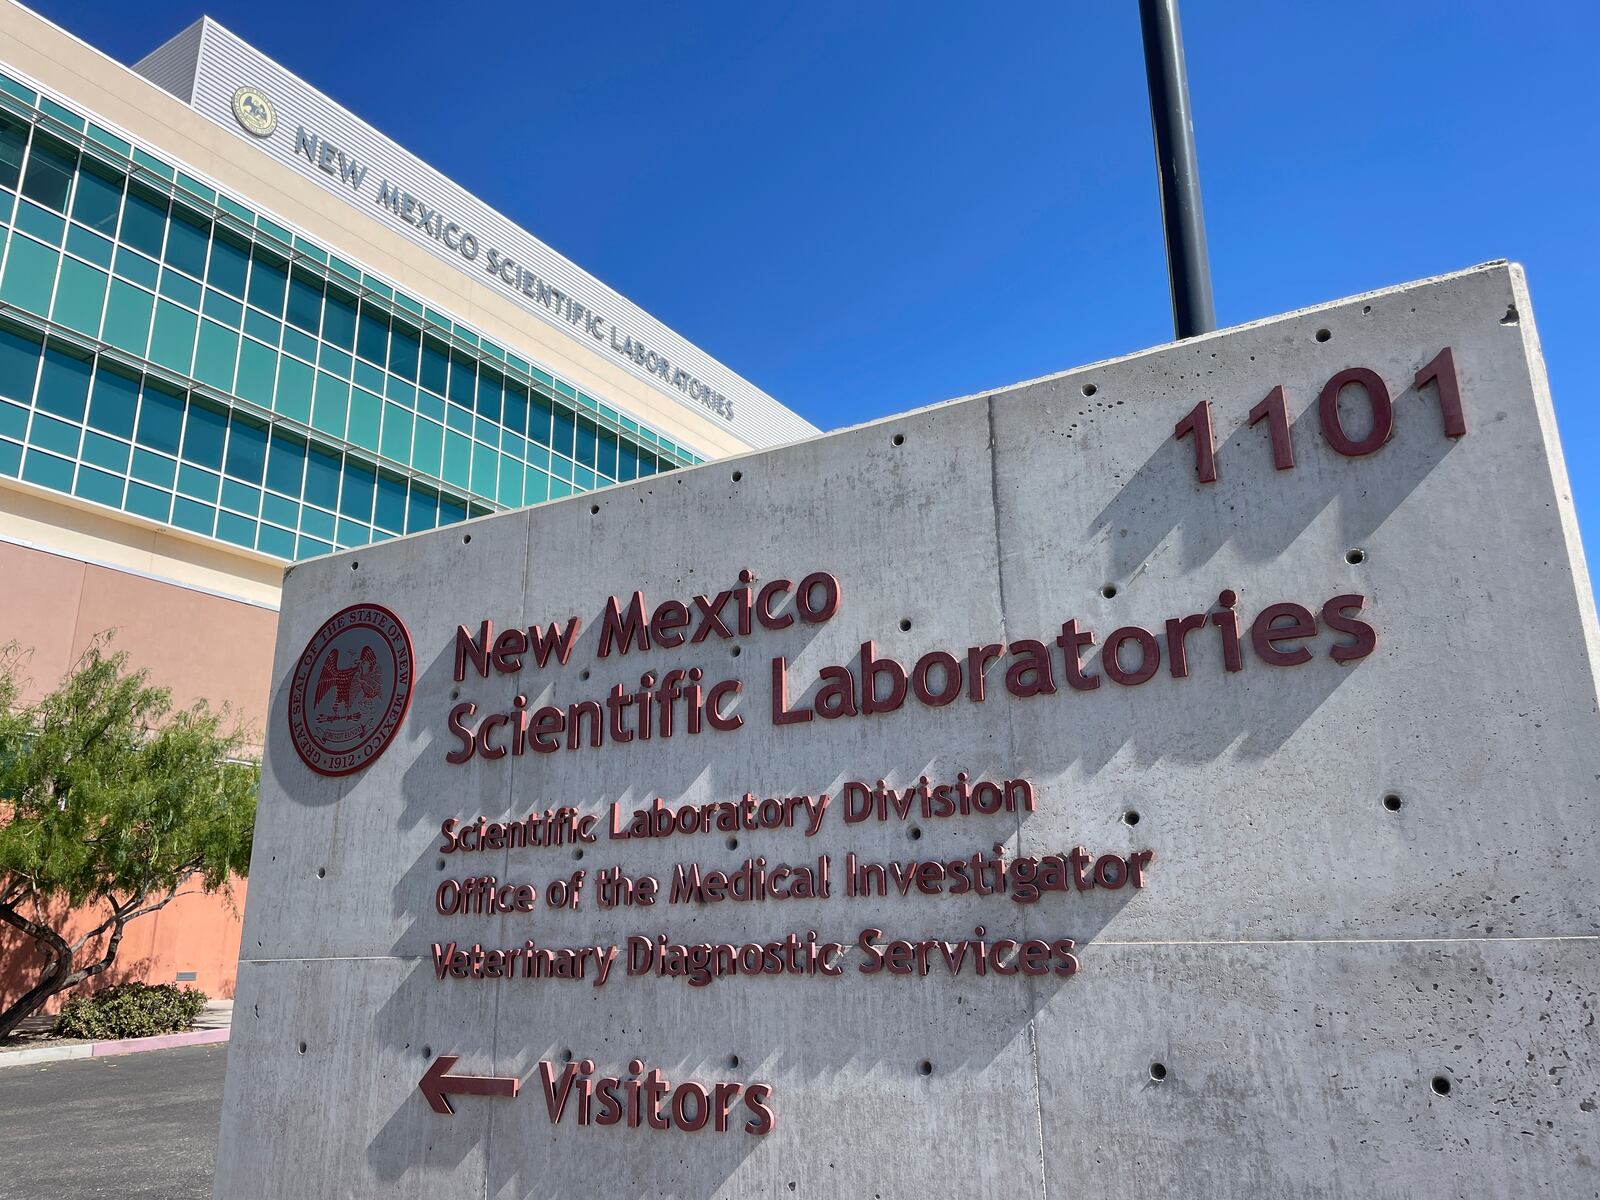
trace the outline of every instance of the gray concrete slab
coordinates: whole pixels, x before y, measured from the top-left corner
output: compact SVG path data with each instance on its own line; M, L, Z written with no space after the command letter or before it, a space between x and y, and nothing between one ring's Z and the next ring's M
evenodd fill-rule
M288 579L223 1133L218 1197L306 1194L528 1197L585 1190L639 1197L1061 1195L1091 1188L1130 1195L1411 1196L1585 1194L1595 1130L1596 856L1595 619L1521 274L1502 264L1328 306L757 454L307 564ZM332 781L305 770L279 728L292 661L324 619L354 601L386 603L410 626L418 663L414 706L394 745L362 773ZM488 713L601 698L676 669L737 681L740 728L448 765L447 712L464 699ZM629 937L744 944L812 933L850 946L839 977L723 978L701 987L660 975L478 981L437 977L431 946L627 946ZM519 819L532 810L738 801L739 797L832 796L822 826L443 855L438 830L444 818ZM778 1127L763 1136L553 1122L540 1074L592 1059L594 1075L628 1078L635 1057L677 1082L771 1084ZM843 599L831 620L620 655L598 654L605 600L641 589L652 604L735 588L743 570L762 583L830 571ZM885 863L1064 853L1079 845L1106 859L1104 885L1146 850L1145 886L1071 888L1022 903L1011 893L845 895L846 854ZM830 898L600 908L594 879L613 865L670 883L675 866L813 865L828 856ZM784 659L792 707L817 706L828 668L854 665L865 642L905 665L948 650L922 681L930 696L963 670L958 696L840 720L776 723L772 664ZM844 785L954 780L1030 780L1033 809L844 822ZM1040 939L1051 950L1044 976L953 973L931 946L926 975L863 974L862 930L890 939ZM453 679L455 627L543 624L583 619L568 663ZM577 908L446 918L432 907L439 882L482 874L543 889L581 870L586 891ZM1336 452L1369 432L1358 390L1337 400L1330 439L1316 399L1326 380L1351 366L1374 370L1392 396L1394 435L1361 456ZM416 1084L436 1054L460 1055L456 1072L519 1079L519 1098L463 1097L453 1118L432 1113ZM1162 665L1142 684L1113 682L1105 641L1126 625L1149 630ZM1203 484L1173 426L1202 399L1212 403L1219 478ZM1436 386L1413 380L1445 346L1452 349L1468 434L1446 438ZM1274 602L1304 604L1314 632L1261 649L1248 625ZM1296 463L1279 471L1252 409L1279 384ZM1073 618L1098 636L1073 687L1055 640ZM1030 639L1052 656L1054 693L1014 673ZM1174 676L1169 621L1191 616L1188 671ZM1242 613L1241 671L1225 670L1225 608ZM1339 662L1329 651L1360 642L1357 617L1378 631L1373 651ZM1128 632L1119 671L1136 669L1142 635ZM1268 664L1303 641L1315 654L1301 665Z

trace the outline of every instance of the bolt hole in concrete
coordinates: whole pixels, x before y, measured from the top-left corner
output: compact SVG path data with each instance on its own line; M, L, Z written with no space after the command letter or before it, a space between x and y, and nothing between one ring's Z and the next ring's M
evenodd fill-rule
M592 515L596 514L600 511L598 505L592 505L590 510Z
M1403 802L1400 796L1396 794L1386 794L1383 799L1383 804L1386 809L1391 812L1396 812L1400 810Z
M431 1059L433 1056L431 1046L425 1045L421 1048L421 1054L424 1059Z
M1371 313L1372 309L1371 305L1364 305L1362 311L1364 315Z
M1097 392L1097 386L1093 383L1085 383L1081 388L1082 395L1086 397L1093 397Z
M463 535L463 544L470 544L472 540L472 536L470 533Z
M1331 338L1331 331L1325 328L1316 330L1315 339L1319 342L1328 342Z
M563 1062L568 1062L572 1061L573 1053L570 1049L565 1049L562 1053L561 1057Z
M738 646L734 646L731 651L732 657L739 657L742 653L742 649Z
M742 471L735 470L731 475L732 481L737 482L742 481Z
M1137 825L1141 819L1140 813L1136 810L1129 809L1124 813L1122 819L1125 824L1129 826Z
M308 1046L306 1042L303 1041L298 1043L298 1050L299 1054L303 1055L307 1053Z
M445 869L446 864L445 860L441 858L436 862L436 870L441 871Z
M351 566L351 570L355 571L359 569L359 561L352 561Z
M740 1064L740 1057L736 1054L729 1055L728 1063L729 1069L738 1068Z
M460 688L452 689L451 696L452 701L458 700L460 696Z
M1115 598L1118 593L1117 587L1113 584L1107 584L1101 589L1103 597L1107 599Z
M580 673L580 680L587 681L590 677L590 671L586 669Z
M1150 1065L1149 1072L1149 1077L1154 1082L1161 1082L1165 1080L1167 1076L1167 1069L1163 1063L1158 1062L1154 1062Z
M1503 325L1516 325L1519 321L1519 315L1514 305L1508 307L1505 314L1499 322Z
M318 878L325 878L327 872L325 867L318 867L317 874Z
M920 840L923 835L922 830L916 826L911 826L907 834L911 840Z
M584 856L584 850L581 848L576 848L573 853L573 858L576 860L581 860Z
M912 627L912 621L909 619L901 619L899 623L899 627L902 632L909 632Z
M918 1073L924 1076L928 1076L932 1074L933 1070L933 1065L929 1060L924 1060L918 1064Z
M726 842L726 845L729 850L736 850L739 845L738 837L729 837Z
M1364 550L1358 548L1354 548L1347 551L1345 558L1348 564L1353 565L1361 565L1365 560L1366 556Z
M892 439L892 444L897 447L903 445L905 440L904 435L900 434L895 434Z
M1442 1075L1434 1076L1431 1082L1431 1087L1433 1092L1441 1096L1447 1096L1451 1093L1452 1087L1451 1080L1447 1077Z

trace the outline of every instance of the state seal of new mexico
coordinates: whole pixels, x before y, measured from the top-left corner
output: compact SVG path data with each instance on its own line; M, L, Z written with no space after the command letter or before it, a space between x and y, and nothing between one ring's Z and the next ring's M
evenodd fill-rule
M332 616L313 636L296 662L288 693L288 715L291 738L298 754L311 770L327 776L344 776L365 768L389 746L408 709L414 684L411 638L404 624L394 613L377 604L356 604Z

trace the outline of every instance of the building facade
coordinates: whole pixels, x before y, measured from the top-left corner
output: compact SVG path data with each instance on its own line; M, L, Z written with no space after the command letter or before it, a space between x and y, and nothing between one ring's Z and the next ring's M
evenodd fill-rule
M128 68L8 0L0 7L0 572L12 583L0 600L0 639L31 649L31 695L48 688L106 630L181 703L227 704L253 730L263 727L278 590L286 564L812 435L811 425L208 17ZM236 911L216 898L192 898L129 933L125 977L190 978L214 994L230 992L237 945ZM0 990L12 992L30 965L0 942Z

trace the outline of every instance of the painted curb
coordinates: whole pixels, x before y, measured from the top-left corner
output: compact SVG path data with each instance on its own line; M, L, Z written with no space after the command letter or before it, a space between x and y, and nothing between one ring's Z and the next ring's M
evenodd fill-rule
M180 1047L223 1043L229 1040L231 1028L223 1027L154 1037L106 1041L57 1047L41 1047L17 1051L0 1051L0 1068L91 1058L101 1058Z

